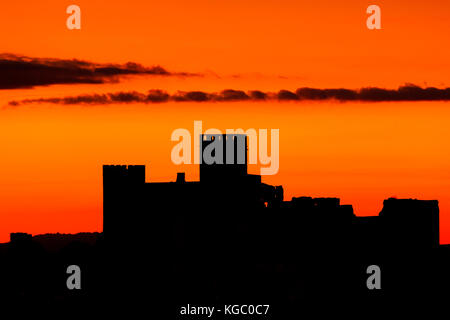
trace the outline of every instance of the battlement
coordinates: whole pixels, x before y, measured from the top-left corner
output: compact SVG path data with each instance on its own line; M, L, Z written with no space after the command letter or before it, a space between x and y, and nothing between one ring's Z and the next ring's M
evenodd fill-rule
M431 212L439 212L439 206L437 200L428 200L408 199L404 199L390 198L383 201L383 209L380 213L380 216L390 217L399 216L406 213L409 217L413 214L428 214Z
M438 224L439 214L439 205L437 200L428 200L408 199L404 199L390 198L383 201L383 208L379 215L382 218L391 220L420 221L424 219L432 221L437 219L438 220L433 222Z
M103 165L103 177L104 183L115 183L113 184L122 183L145 183L145 165Z
M340 203L340 199L338 198L323 198L301 197L293 197L291 201L294 207L305 208L327 208L329 209L334 208L338 208L341 206Z
M400 199L392 198L383 201L383 208L379 215L384 221L386 227L384 231L385 237L389 239L390 243L403 243L407 238L412 245L421 246L435 247L439 246L439 206L437 200Z
M200 134L201 145L200 156L202 160L200 166L200 182L213 182L222 181L239 177L247 176L247 135L243 134Z
M32 240L32 235L27 233L20 232L16 232L14 233L10 233L10 242L13 243L23 242Z

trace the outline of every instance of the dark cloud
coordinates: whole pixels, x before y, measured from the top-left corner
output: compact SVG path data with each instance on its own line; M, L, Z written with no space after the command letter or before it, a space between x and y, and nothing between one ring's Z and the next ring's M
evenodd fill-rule
M229 89L214 93L210 93L201 91L179 91L173 94L160 90L151 90L146 93L140 93L135 91L85 95L57 98L28 99L17 101L10 101L8 105L15 106L22 104L36 103L71 104L87 104L91 105L98 104L127 103L162 103L171 101L184 102L199 102L254 101L295 101L318 100L357 101L377 102L388 101L450 101L450 88L440 89L431 87L423 88L409 84L400 87L396 90L386 89L371 87L358 90L342 89L329 89L301 88L297 89L295 93L287 90L281 90L276 93L257 91L250 91L247 93L243 91Z
M106 102L110 100L112 101L116 101L124 103L129 103L137 101L143 101L148 97L144 94L136 92L132 91L134 92L123 92L111 93L107 95L102 95L97 98L101 98L101 100Z
M261 91L255 90L249 92L249 95L252 100L264 100L268 98L268 94Z
M228 90L224 90L221 92L216 97L215 95L215 100L220 101L240 101L249 100L250 98L244 91L227 89Z
M304 87L306 88L301 88L297 89L296 93L299 99L304 100L319 100L334 99L344 101L358 100L358 92L353 90L347 89L320 89L310 88Z
M195 91L185 92L180 91L173 95L173 99L176 101L188 101L199 102L210 101L210 97L207 93L199 91Z
M434 101L441 100L443 101L450 100L450 88L441 89L430 87L424 88L411 84L407 84L400 87L396 90L373 87L363 88L359 90L341 89L326 89L300 88L295 92L300 100L327 100L332 99L342 101L366 101L371 102L394 101Z
M297 100L300 98L296 94L290 91L286 90L280 90L277 95L278 100Z
M166 102L170 99L170 95L168 93L161 90L150 90L147 95L144 101L142 102L153 103L159 103ZM125 102L121 100L120 102Z
M398 90L390 90L375 88L365 88L360 90L359 95L360 99L368 101L433 101L442 100L446 101L450 100L450 88L443 89L433 88L435 87L422 88L418 86L412 85L409 84L399 88Z
M9 54L0 54L0 89L30 88L36 86L58 84L97 84L112 81L116 81L121 77L128 75L147 75L170 76L176 75L181 76L192 76L195 74L183 73L176 73L170 72L159 66L148 67L132 62L124 64L102 64L79 60L75 59L71 60L44 58L34 58Z

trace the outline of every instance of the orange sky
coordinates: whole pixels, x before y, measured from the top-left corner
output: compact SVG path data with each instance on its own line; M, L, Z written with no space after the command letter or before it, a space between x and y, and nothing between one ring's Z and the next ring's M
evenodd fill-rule
M101 62L125 62L131 60L147 64L160 64L170 69L197 71L211 70L221 75L252 73L292 77L296 85L358 87L367 85L394 86L407 82L440 86L447 82L445 76L450 70L448 33L450 29L450 2L446 0L419 1L415 0L376 1L288 0L227 0L103 1L17 1L3 3L0 12L1 51L37 56L68 58L74 57ZM66 28L66 7L73 3L79 4L82 12L82 30L72 32ZM372 31L366 28L366 7L374 2L382 9L382 30Z
M102 226L101 165L105 163L147 163L150 180L172 180L180 169L170 162L170 133L178 127L191 128L194 120L203 120L205 128L280 128L280 171L278 175L263 178L267 183L284 184L287 198L295 195L336 196L353 205L357 214L370 215L379 213L384 199L390 196L439 199L441 209L441 242L450 243L450 151L449 102L361 103L288 103L267 102L263 103L231 103L100 106L93 107L33 105L0 109L0 241L7 241L9 232L20 231L33 233L56 232L100 231ZM448 86L450 46L448 39L450 32L450 1L312 1L229 1L89 1L17 1L2 4L0 12L1 51L36 57L71 58L118 63L133 61L148 65L158 64L170 70L205 73L204 78L143 77L105 85L59 85L16 90L0 90L0 107L12 100L125 90L144 91L148 89L216 91L227 88L272 91L308 86L321 88L334 87L358 88L368 86L395 88L404 83L414 83L418 85ZM365 25L365 9L370 4L378 4L382 10L382 30L368 31ZM65 8L74 2L82 9L82 30L67 31ZM188 179L197 179L197 167L186 167Z

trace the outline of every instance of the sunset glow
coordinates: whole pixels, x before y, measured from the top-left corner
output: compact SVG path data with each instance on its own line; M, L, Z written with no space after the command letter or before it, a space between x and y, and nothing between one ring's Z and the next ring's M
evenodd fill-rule
M424 1L377 1L383 12L382 30L372 32L365 27L367 1L351 0L344 3L329 0L309 1L168 1L160 2L131 0L123 3L78 0L76 4L82 9L82 30L70 31L65 26L67 1L17 1L3 4L0 12L1 52L42 58L77 59L100 63L126 63L131 61L149 67L158 65L171 72L195 73L195 76L169 75L130 75L98 84L64 84L0 90L0 242L8 241L10 232L20 231L35 234L50 232L70 233L102 230L102 164L146 164L148 181L174 181L178 172L185 171L187 180L198 180L197 165L175 166L169 156L175 143L170 140L171 132L179 127L193 130L194 120L202 120L205 128L263 128L280 130L280 168L277 175L263 177L263 182L284 186L285 200L295 196L331 196L341 198L341 203L352 204L357 215L377 215L381 209L383 200L390 197L440 200L441 244L450 242L450 101L339 102L334 100L285 102L276 101L129 103L101 105L36 103L13 106L10 101L126 91L145 92L150 89L160 89L172 93L194 90L212 92L228 89L276 92L282 89L294 91L299 87L359 89L365 87L396 89L405 83L442 88L449 86L450 62L450 44L447 40L450 32L450 2L442 0ZM259 172L255 166L250 166L251 173Z

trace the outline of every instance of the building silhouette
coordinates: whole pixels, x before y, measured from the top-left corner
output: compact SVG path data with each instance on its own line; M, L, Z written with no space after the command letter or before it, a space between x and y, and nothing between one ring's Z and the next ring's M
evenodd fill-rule
M433 291L439 281L433 278L436 259L444 249L439 247L439 212L438 201L387 198L379 215L370 217L356 217L351 205L341 204L338 198L295 197L290 200L283 199L283 187L264 184L260 176L247 173L247 138L242 135L201 135L201 158L214 142L223 141L216 148L218 163L200 163L200 181L186 181L184 173L179 173L173 182L145 182L145 166L103 166L104 192L104 237L116 256L118 246L123 246L128 255L125 260L133 266L145 263L147 253L166 263L152 271L162 280L161 288L172 282L171 298L175 305L191 301L213 302L234 300L246 302L250 299L268 300L283 304L289 301L305 305L323 300L338 303L348 300L364 302L375 300L386 304L400 294L406 300L423 295L423 290ZM365 283L367 267L373 264L381 266L386 272L383 278L385 290L381 294L368 290ZM405 264L412 264L421 269L420 275L400 267ZM128 273L135 275L136 271L122 267ZM443 281L444 275L440 273L438 278ZM417 282L409 279L423 279Z
M178 319L177 310L184 304L211 305L222 308L224 303L271 304L270 319L307 316L307 312L341 314L351 317L368 311L383 313L395 309L404 313L411 306L434 306L449 299L450 247L439 243L439 208L437 200L398 199L388 198L378 216L356 217L351 205L341 204L340 198L316 198L300 196L285 201L282 186L273 186L263 182L260 175L249 174L247 170L247 140L245 135L201 135L201 160L199 181L186 181L184 173L178 173L172 182L146 182L145 165L103 165L103 233L93 234L32 236L25 233L11 233L11 242L0 246L0 301L17 309L23 306L51 306L67 310L99 310L102 315L124 311L127 315L159 310L170 319ZM79 265L82 271L82 290L70 292L65 285L67 265ZM366 284L367 267L377 265L382 271L382 290L369 290ZM203 157L206 152L211 158Z
M304 239L289 242L289 246L298 245L310 246L320 243L337 245L342 241L348 248L354 245L383 248L407 244L412 248L437 248L439 244L439 209L437 200L428 201L413 199L386 199L379 216L367 217L354 216L352 205L341 205L339 198L325 198L295 197L288 201L283 200L283 186L273 186L263 183L260 175L247 174L247 137L243 135L201 135L201 159L213 142L221 142L216 149L221 153L216 159L216 163L207 163L203 160L200 166L200 181L186 182L184 173L178 173L175 182L145 182L145 165L107 165L103 166L104 210L104 236L124 244L124 239L136 239L136 233L147 238L153 234L157 234L161 226L166 226L170 230L172 225L183 229L175 234L175 238L187 233L201 233L212 228L216 232L233 232L240 223L248 222L247 231L250 236L258 224L267 223L267 227L285 223L280 227L286 231L293 227L292 233ZM270 236L266 234L260 242L264 244ZM283 235L276 242L289 235L280 230ZM128 231L133 233L126 237Z

